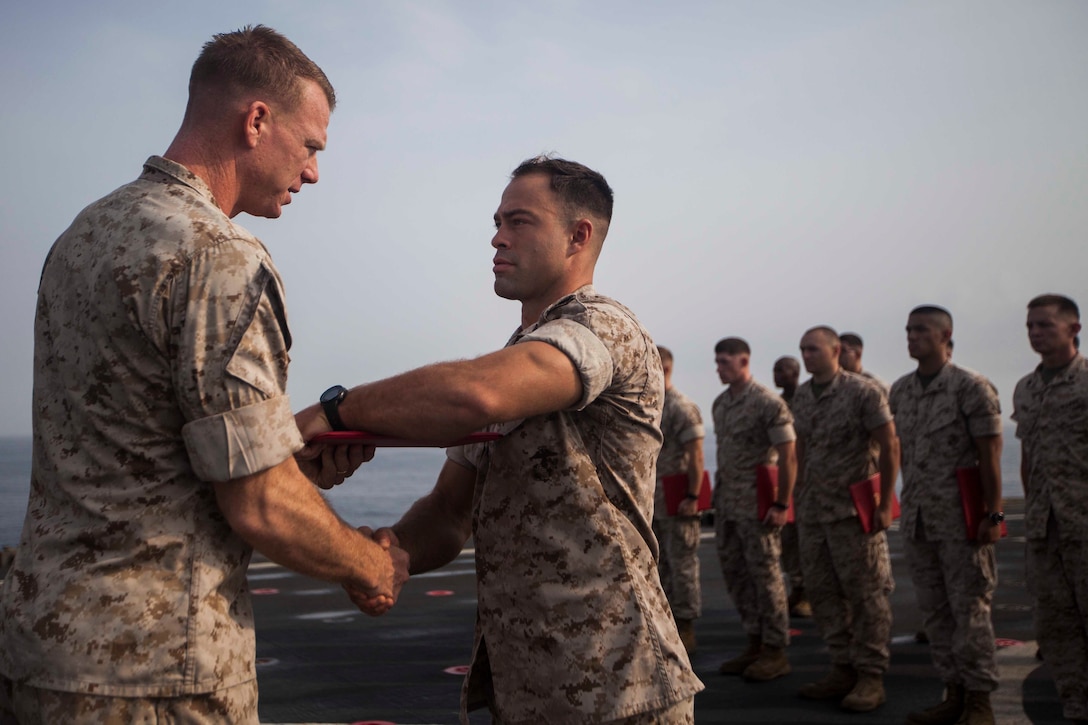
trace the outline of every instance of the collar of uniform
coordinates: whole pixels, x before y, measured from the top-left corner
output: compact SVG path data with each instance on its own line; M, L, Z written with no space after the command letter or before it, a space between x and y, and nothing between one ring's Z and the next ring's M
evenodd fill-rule
M1078 374L1083 374L1088 371L1088 361L1078 352L1072 360L1067 364L1062 372L1054 377L1049 383L1044 382L1042 375L1043 366L1040 362L1036 368L1033 376L1030 378L1029 383L1033 387L1045 387L1060 384L1072 383Z
M557 310L577 300L582 300L596 294L595 290L592 284L587 284L568 294L560 298L546 308L542 313L538 321L529 327L524 329L520 328L514 333L515 338L528 333L536 329L542 324L559 316L552 314Z
M948 380L955 365L949 360L941 367L936 375L931 381L928 386L923 387L917 372L914 376L914 384L921 389L923 395L936 393L945 390L948 385Z
M205 197L218 207L211 190L203 180L182 165L160 156L153 155L144 162L144 173L159 173L170 177L178 183L188 186L201 195Z

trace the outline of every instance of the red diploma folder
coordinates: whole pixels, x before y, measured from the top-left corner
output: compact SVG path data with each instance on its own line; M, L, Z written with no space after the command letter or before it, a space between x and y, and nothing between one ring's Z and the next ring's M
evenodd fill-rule
M374 434L362 431L332 431L316 435L310 442L333 444L359 444L380 447L445 447L492 441L502 438L502 434L495 432L480 432L450 441L437 441L418 439L399 438Z
M979 467L960 467L955 470L963 510L967 541L976 541L980 522L987 515L983 501ZM1008 536L1007 524L1003 521L1000 525L1000 537Z
M689 490L689 478L687 473L668 475L661 478L665 500L666 514L675 517L679 504L683 501ZM699 491L699 497L697 503L697 511L703 511L711 508L711 491L709 473L704 469Z
M757 509L758 520L764 521L771 506L778 498L778 466L759 465L756 469ZM787 522L791 523L795 521L795 513L793 500L791 495L787 512Z
M876 509L879 505L881 493L881 475L877 473L867 479L850 485L850 491L854 504L859 516L859 520L865 533L872 533ZM893 490L892 519L898 519L901 515L899 502Z

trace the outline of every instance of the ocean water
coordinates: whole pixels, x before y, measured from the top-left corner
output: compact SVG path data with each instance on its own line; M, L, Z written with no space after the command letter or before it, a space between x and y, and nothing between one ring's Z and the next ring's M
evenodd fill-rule
M435 448L381 448L372 461L365 464L348 481L325 494L332 506L345 520L354 525L382 526L394 523L413 502L431 490L445 458L445 451ZM31 441L29 437L0 438L0 546L13 546L18 543L27 504L31 463ZM1023 494L1019 479L1019 444L1010 425L1005 431L1005 443L1002 457L1003 495L1007 498L1021 498ZM706 451L707 461L714 462L713 436L709 436Z
M363 466L343 484L325 493L332 506L345 520L354 525L383 526L393 524L414 501L432 490L439 470L445 461L445 451L437 448L383 448L378 450L374 459ZM15 546L18 542L27 506L31 461L31 437L14 438L0 438L0 546Z

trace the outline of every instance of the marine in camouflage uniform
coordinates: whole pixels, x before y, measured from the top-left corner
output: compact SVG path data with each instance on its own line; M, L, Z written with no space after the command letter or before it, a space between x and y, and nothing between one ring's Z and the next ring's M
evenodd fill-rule
M720 380L730 385L713 403L712 411L717 447L716 485L714 495L717 551L723 577L749 640L748 648L737 658L724 662L718 670L723 674L741 674L750 679L764 681L790 672L784 651L789 642L789 617L786 591L781 564L780 528L759 518L756 483L758 466L778 466L781 452L778 500L788 509L796 469L793 420L785 400L750 377L748 344L738 338L725 338L716 345L716 358Z
M696 504L704 466L702 445L705 434L699 407L671 384L673 357L671 352L659 346L665 380L665 389L661 428L663 441L657 464L657 483L654 499L653 529L660 548L658 567L660 578L686 649L691 654L697 646L692 622L701 615L700 573L698 551L701 526ZM678 474L688 476L688 496L681 502L674 516L667 513L662 477Z
M817 699L845 696L841 704L845 709L869 711L885 701L881 677L888 667L891 610L888 597L893 584L885 530L866 533L860 524L849 486L880 472L882 477L883 507L876 517L881 528L890 522L891 497L898 467L898 448L887 400L881 388L864 377L838 369L838 336L829 328L812 328L802 339L801 348L806 367L814 376L798 388L792 406L798 438L798 482L795 496L803 575L815 618L830 651L833 670L827 679L804 686L800 694Z
M988 693L998 686L991 604L997 580L994 540L999 534L999 522L986 517L980 531L971 532L973 541L968 539L957 479L957 468L979 467L985 509L1001 518L1001 415L997 391L989 380L950 362L951 314L942 308L924 305L911 312L907 325L908 349L919 368L893 383L889 402L900 440L903 482L901 529L905 550L934 665L946 686L943 703L910 716L909 722L923 724L956 723L971 699L972 722L993 722Z
M35 329L33 451L30 500L17 556L0 592L0 719L37 722L177 720L198 723L257 723L254 622L245 576L255 539L318 561L301 569L364 588L364 550L385 558L391 583L390 557L333 514L291 456L304 445L285 393L290 335L286 325L282 283L266 249L253 235L231 222L226 210L276 215L264 193L318 180L312 149L290 147L296 161L257 161L236 185L210 182L176 161L150 157L140 177L85 209L53 245L41 275ZM274 49L293 71L301 63L325 77L293 44L269 29L260 27L216 37L194 67L193 95L184 127L167 153L192 160L190 142L207 142L222 119L204 105L201 61L218 53L220 37L244 54L255 44ZM294 118L321 144L334 96L313 76L296 76L300 97ZM305 512L322 534L283 528L292 511ZM248 501L278 518L262 532L246 514ZM264 108L281 108L279 96L250 88ZM246 198L242 179L261 187L261 200ZM222 155L250 153L228 145L216 149ZM244 119L224 109L239 133ZM340 572L322 567L335 560Z
M1076 349L1080 313L1073 301L1059 295L1044 295L1032 301L1028 311L1028 340L1043 359L1035 371L1019 381L1014 392L1014 419L1017 424L1016 435L1022 443L1021 472L1026 495L1025 521L1028 543L1029 584L1035 599L1037 636L1041 652L1053 672L1066 719L1088 722L1088 522L1088 362Z
M468 710L488 706L496 723L693 723L693 695L703 688L691 667L657 574L657 543L652 530L655 466L660 448L664 381L659 355L651 338L628 309L595 291L589 282L611 214L612 193L601 175L573 162L539 156L516 168L495 214L495 289L501 296L521 302L521 325L503 349L472 360L436 364L351 389L338 408L345 425L388 434L454 438L485 426L506 434L498 441L452 448L432 493L415 503L395 526L374 533L408 549L414 574L451 562L471 535L475 546L478 607L472 659L463 690L461 720L468 723ZM324 421L303 411L304 432Z

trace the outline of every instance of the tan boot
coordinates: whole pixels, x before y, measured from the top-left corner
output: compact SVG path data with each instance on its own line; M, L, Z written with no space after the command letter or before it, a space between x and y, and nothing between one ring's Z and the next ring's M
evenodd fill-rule
M742 676L747 680L757 682L763 682L772 680L790 673L791 667L784 648L772 647L763 647L757 659L743 671Z
M956 725L995 725L995 719L990 700L989 692L983 691L966 691L963 712L960 719L956 721Z
M869 673L858 673L857 683L840 704L842 709L855 712L868 712L884 704L886 697L881 674Z
M907 722L911 725L954 725L958 721L964 710L965 689L960 683L947 683L943 700L936 705L921 711L908 713Z
M810 618L812 615L812 607L805 594L803 587L796 587L791 593L788 599L789 614L794 617L803 618Z
M848 665L834 664L829 674L821 680L803 685L799 691L800 696L810 699L821 700L842 697L851 691L857 683L858 675L852 666Z
M688 655L695 653L697 644L693 620L685 619L676 619L677 628L682 642Z
M757 660L762 648L762 641L760 636L756 635L749 635L747 648L739 655L722 663L719 668L719 674L728 675L740 675L744 672L746 668Z

